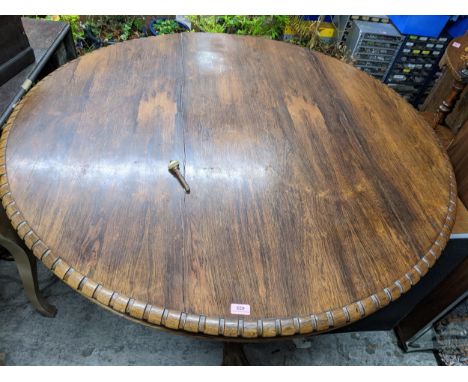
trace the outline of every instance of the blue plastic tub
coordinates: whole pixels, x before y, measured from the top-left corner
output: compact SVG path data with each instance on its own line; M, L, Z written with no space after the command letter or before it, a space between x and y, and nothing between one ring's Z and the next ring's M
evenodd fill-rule
M417 15L413 16L388 16L400 33L407 35L414 35L432 37L439 37L442 31L450 19L450 16L439 15L437 16L424 16Z
M300 17L304 20L310 21L314 21L317 20L319 16L317 15L304 15ZM332 16L326 15L324 21L325 22L331 22L332 20Z
M459 18L450 26L449 27L447 31L452 38L455 38L464 35L467 31L468 33L468 16L459 16Z

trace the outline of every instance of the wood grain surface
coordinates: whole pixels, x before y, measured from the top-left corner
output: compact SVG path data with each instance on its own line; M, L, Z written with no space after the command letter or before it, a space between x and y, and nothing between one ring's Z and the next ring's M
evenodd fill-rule
M436 82L425 101L421 109L426 112L433 113L437 111L440 104L449 94L453 84L453 79L451 72L448 68L444 68L441 76ZM462 91L458 100L456 101L452 111L445 119L445 125L454 132L459 131L465 121L468 120L468 87L466 87L464 91Z
M37 257L68 285L101 305L144 323L198 334L248 339L323 332L355 321L394 301L429 271L447 242L455 213L456 189L451 167L434 134L418 113L394 92L362 72L335 59L291 45L259 38L208 34L186 33L131 41L96 51L65 65L35 86L12 115L0 141L1 165L0 196L13 225ZM191 190L187 195L168 169L169 160L178 160ZM231 314L232 303L250 305L250 315Z
M440 66L446 65L449 69L453 78L458 81L462 81L466 79L466 75L462 76L462 69L468 70L468 32L461 36L457 37L450 42L441 60Z
M448 149L448 154L452 163L458 186L458 195L465 205L468 206L468 120L466 120L463 126L454 138L452 143Z
M434 106L434 101L439 101L435 106L436 113L430 125L435 129L439 125L446 125L450 127L453 132L457 132L466 120L468 116L467 99L465 90L468 79L468 33L463 36L456 38L450 42L439 64L444 70L443 74L436 83L423 105L423 110L430 111Z

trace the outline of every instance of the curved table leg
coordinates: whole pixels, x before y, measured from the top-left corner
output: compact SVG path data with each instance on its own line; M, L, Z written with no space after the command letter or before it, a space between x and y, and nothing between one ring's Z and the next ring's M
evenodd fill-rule
M42 296L39 291L37 275L37 261L35 257L27 253L17 244L0 235L0 245L7 249L13 257L16 263L27 297L35 308L43 315L49 317L54 317L56 313L56 308L45 300Z
M250 366L249 362L243 350L243 344L241 343L228 342L224 342L223 351L223 361L222 366Z

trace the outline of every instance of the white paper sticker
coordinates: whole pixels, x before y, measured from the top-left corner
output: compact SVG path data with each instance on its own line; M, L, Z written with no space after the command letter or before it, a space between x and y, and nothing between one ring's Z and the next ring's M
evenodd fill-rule
M456 48L460 48L461 44L462 43L457 42L453 42L452 45L452 46Z
M250 315L250 305L244 304L231 304L231 306L230 308L231 314L242 315Z

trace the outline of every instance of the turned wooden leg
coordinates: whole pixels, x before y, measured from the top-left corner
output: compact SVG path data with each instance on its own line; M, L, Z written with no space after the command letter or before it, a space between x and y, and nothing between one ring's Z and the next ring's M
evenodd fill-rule
M56 313L56 308L48 303L41 295L39 291L37 275L37 265L36 258L32 255L28 254L23 248L14 242L0 235L0 245L7 249L13 257L17 266L27 297L34 307L43 315L49 317L54 317Z
M436 113L433 121L432 126L435 130L438 125L443 125L445 121L446 116L451 112L456 100L457 100L465 85L462 81L454 80L449 94L445 100L443 100Z
M223 353L223 361L222 366L248 366L250 365L247 359L243 350L243 343L228 342L224 342Z

